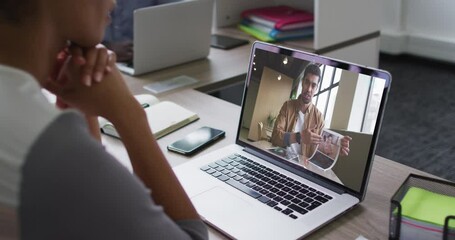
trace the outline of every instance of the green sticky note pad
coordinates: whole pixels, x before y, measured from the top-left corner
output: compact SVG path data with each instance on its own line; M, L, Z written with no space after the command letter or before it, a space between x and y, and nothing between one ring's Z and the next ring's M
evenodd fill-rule
M443 194L435 193L421 188L413 187L409 188L409 189L401 202L402 210L402 215L405 217L411 218L415 220L431 223L442 226L444 225L445 218L449 215L455 215L455 197L448 196ZM455 227L455 221L451 221L448 225L452 228Z

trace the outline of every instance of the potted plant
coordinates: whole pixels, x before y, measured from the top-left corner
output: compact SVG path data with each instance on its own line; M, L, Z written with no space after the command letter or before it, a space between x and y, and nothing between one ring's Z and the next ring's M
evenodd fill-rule
M277 117L278 116L274 113L272 112L271 111L267 117L267 125L266 127L270 129L273 129L275 121Z

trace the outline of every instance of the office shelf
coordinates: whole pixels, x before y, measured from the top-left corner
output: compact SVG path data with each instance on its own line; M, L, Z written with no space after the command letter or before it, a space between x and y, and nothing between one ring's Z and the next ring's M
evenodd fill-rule
M287 41L278 43L279 44L311 52L365 65L374 67L378 67L379 48L380 13L381 11L380 1L370 0L346 0L342 1L322 0L310 0L306 1L298 0L277 0L273 1L263 0L253 0L249 1L239 0L215 0L215 8L214 27L219 28L234 27L240 20L240 13L245 9L265 6L286 4L287 5L313 12L315 17L315 25L314 38L310 40ZM239 35L245 38L246 36L235 32L234 35Z

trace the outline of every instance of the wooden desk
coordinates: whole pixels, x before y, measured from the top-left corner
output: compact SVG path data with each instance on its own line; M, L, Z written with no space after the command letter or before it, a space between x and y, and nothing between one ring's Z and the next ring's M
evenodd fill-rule
M310 235L308 239L354 239L361 235L369 239L388 239L388 222L390 202L391 197L410 173L429 176L431 175L381 157L376 155L374 162L367 193L365 200L357 207ZM184 136L190 132L204 125L220 128L226 131L226 137L195 156L199 156L203 154L228 145L234 142L236 137L238 120L241 107L191 89L167 95L161 99L171 100L198 113L201 119L187 126L160 139L158 143L172 166L176 166L190 160L190 158L166 151L166 146L172 142ZM122 143L116 139L103 135L103 141L108 151L118 158L127 168L131 169L131 164ZM0 226L10 226L9 221L11 217L0 207ZM210 239L224 239L226 238L212 228L209 229ZM14 228L7 227L7 233L15 235Z
M389 201L391 197L405 179L409 173L413 173L430 176L430 175L414 169L378 156L375 159L366 198L361 204L354 209L310 235L308 239L354 239L360 235L362 235L369 239L387 239L388 233ZM236 137L238 120L240 112L240 107L214 97L190 89L166 95L160 99L171 100L198 113L201 119L187 126L162 138L158 141L161 148L172 166L176 166L192 159L173 153L167 151L166 146L172 142L184 136L188 133L202 126L206 125L222 129L226 131L226 137L195 156L198 156L233 143ZM131 169L131 164L122 143L119 140L103 135L103 141L106 146L108 151L118 158L127 168ZM226 238L213 229L209 229L210 239L224 239ZM9 230L15 232L10 227ZM0 209L0 213L4 213Z
M392 196L406 178L409 173L432 176L420 171L386 159L376 155L374 162L367 193L365 200L358 206L322 228L310 235L308 239L354 239L361 235L369 239L388 239L388 223L390 200ZM198 156L233 143L236 137L238 121L240 112L240 107L203 93L193 90L186 90L174 93L167 95L161 99L171 100L198 113L200 117L198 121L189 125L160 139L158 143L172 166L176 166L192 159L167 151L166 146L170 143L182 137L188 133L204 125L220 128L226 131L226 138L216 143L195 156ZM108 150L120 159L122 163L131 169L127 155L120 141L103 135L103 140L106 145ZM210 239L224 239L226 238L213 229L210 229Z

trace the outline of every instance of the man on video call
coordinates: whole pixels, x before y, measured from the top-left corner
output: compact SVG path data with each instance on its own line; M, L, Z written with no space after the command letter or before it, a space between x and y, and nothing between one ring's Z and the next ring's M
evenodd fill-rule
M302 91L298 98L289 100L283 104L277 117L271 137L271 141L273 145L286 148L291 147L293 151L308 158L312 156L318 144L323 141L321 132L324 127L324 118L322 114L312 102L312 99L318 88L321 77L320 67L315 64L310 63L304 69L300 81L302 85ZM349 143L352 138L348 136L344 136L341 140L341 146L340 155L345 156L349 155Z

